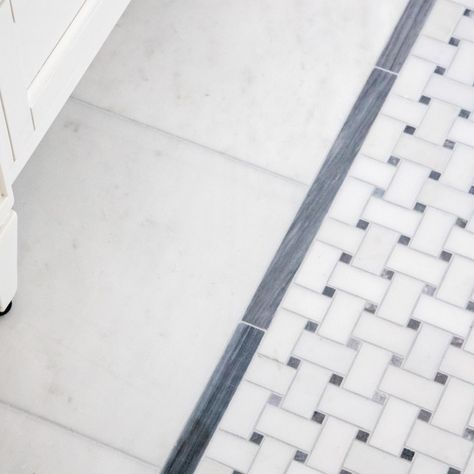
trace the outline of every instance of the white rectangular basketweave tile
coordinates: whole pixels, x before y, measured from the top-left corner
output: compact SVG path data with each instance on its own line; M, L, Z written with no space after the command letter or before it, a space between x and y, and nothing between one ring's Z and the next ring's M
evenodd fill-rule
M344 388L364 396L368 398L372 398L393 355L388 351L372 345L368 343L362 343L352 366L344 382Z
M322 320L331 303L331 299L328 297L293 283L288 291L282 303L283 308L293 311L310 319L318 322Z
M360 442L354 442L348 454L344 464L345 468L359 473L370 474L407 474L411 466L410 463L402 459L372 447Z
M450 343L453 335L432 325L424 324L419 330L414 344L404 364L404 368L429 379L434 379L446 350Z
M366 232L365 238L351 262L354 266L378 275L381 273L389 256L399 237L399 233L384 227L373 224L369 226Z
M470 300L474 287L474 261L455 255L451 260L448 270L437 292L437 296L438 298L458 306L465 308Z
M474 87L463 84L447 77L436 74L431 76L431 77L425 89L424 94L430 97L439 99L465 109L470 110L474 110Z
M239 386L228 408L225 413L219 428L242 437L248 439L252 433L257 420L269 397L270 392L249 382L243 381Z
M355 328L353 333L355 337L371 343L389 351L395 353L405 356L412 344L415 338L415 332L408 328L400 326L368 313L364 312L360 318Z
M375 447L379 448L398 457L402 451L406 439L418 414L419 410L416 406L393 397L391 397L384 406L383 411L370 440L370 444Z
M313 469L308 467L301 463L296 461L292 461L286 472L286 474L324 474L320 472L322 471L317 471Z
M445 464L439 461L426 456L418 452L413 461L413 467L409 474L447 474L449 467Z
M415 163L408 161L402 161L398 167L395 175L390 185L384 195L384 199L391 202L410 209L413 209L420 191L430 172L430 169Z
M414 101L419 101L427 82L434 71L434 67L433 63L413 56L410 56L405 63L393 87L392 92L399 95Z
M356 354L355 351L341 344L329 340L304 330L293 352L295 356L309 361L339 373L346 374Z
M318 330L319 335L341 343L346 344L350 337L354 326L364 307L365 301L352 295L339 291L333 296L333 302L323 321Z
M383 297L389 285L389 281L364 271L343 263L338 263L335 268L329 281L329 285L361 297L375 303L379 303Z
M403 158L427 167L439 172L443 172L450 158L452 151L446 148L409 134L403 134L394 149L393 154L398 157Z
M406 325L410 318L411 313L425 284L421 281L410 277L400 273L395 274L385 297L377 312L377 315L401 325Z
M432 411L436 406L441 396L443 389L442 385L433 381L428 380L424 378L399 368L393 366L389 366L382 380L380 387L381 390L418 406Z
M196 469L195 474L233 474L233 469L229 467L219 463L209 458L204 457L198 466L197 471Z
M450 130L455 120L459 113L459 107L451 104L434 99L433 98L428 106L428 110L423 120L418 128L416 129L415 136L433 143L437 145L443 145Z
M461 17L464 11L464 9L462 5L446 0L438 0L435 4L431 13L422 31L422 34L432 37L444 42L447 42L451 36L457 23Z
M446 270L447 265L444 261L412 249L403 245L397 245L391 255L387 263L387 267L393 270L401 272L420 280L424 281L434 286L438 286Z
M382 198L371 197L363 213L363 219L370 221L394 230L404 235L411 237L415 232L421 218L421 213L390 203Z
M331 415L370 431L374 428L382 409L381 405L373 401L331 384L329 384L318 405L318 411Z
M341 254L341 250L318 241L315 241L307 254L299 271L295 279L297 283L321 293L337 261L339 260Z
M356 225L360 217L361 213L374 189L374 186L363 182L354 178L348 177L344 182L333 202L328 212L328 216L351 225Z
M329 416L307 461L308 465L329 474L339 474L341 466L348 450L354 439L357 433L357 427Z
M330 370L310 363L303 360L298 368L297 374L282 403L282 407L287 410L307 418L312 416L316 406L324 391L332 374Z
M407 446L415 450L423 453L448 464L461 467L465 465L472 449L472 443L460 437L421 421L417 420L407 440Z
M386 162L391 154L393 147L399 138L405 126L403 122L381 114L377 118L372 126L366 139L361 149L362 154L381 161Z
M305 319L293 313L283 310L279 310L273 321L271 326L264 337L260 346L258 352L271 358L278 360L279 362L286 363L290 354L306 323Z
M245 374L245 379L256 384L266 388L274 392L283 394L287 391L295 375L295 370L292 368L275 360L259 355L256 355L250 364Z
M474 62L471 60L474 56L474 43L464 41L459 44L457 53L452 63L447 71L447 76L471 86L474 84Z
M424 35L420 35L411 52L413 55L430 61L436 65L442 66L446 68L450 65L456 53L457 49L453 46L444 42Z
M454 123L453 127L450 131L448 136L451 140L465 144L474 147L474 122L462 118L458 118Z
M265 437L249 472L249 474L280 474L284 472L294 455L295 449L283 443L271 438Z
M460 20L457 26L454 34L456 38L463 39L474 42L474 20L468 17L463 16Z
M452 432L458 435L462 435L470 417L474 404L474 386L461 380L455 378L451 378L448 383L440 402L433 416L432 423L437 426Z
M428 207L424 212L421 222L415 234L410 243L410 247L416 250L438 257L443 249L447 238L455 223L456 217L452 214L447 213L434 208Z
M363 155L359 155L353 164L349 172L349 175L360 180L367 182L379 188L386 189L390 183L396 170L392 165L367 157Z
M293 446L306 451L310 451L321 429L321 425L313 421L303 418L271 405L267 405L261 416L256 428L260 432L285 442Z
M438 327L444 329L462 337L467 335L472 324L474 313L464 310L433 297L422 294L413 312L414 317Z
M317 239L322 242L329 243L335 247L340 249L350 254L354 254L357 250L364 236L364 231L352 225L347 224L328 217L324 219L324 220L317 234Z
M464 350L452 346L449 347L441 364L440 370L445 373L462 379L474 385L474 355Z
M457 143L455 147L454 151L448 164L440 179L442 183L459 189L468 192L474 180L474 148Z
M248 471L258 451L258 446L250 441L247 441L234 435L219 430L214 435L207 449L206 454L209 458L231 467L238 471L244 472Z
M425 115L427 107L416 100L411 100L395 94L390 94L383 105L381 112L385 115L392 117L409 125L417 127Z

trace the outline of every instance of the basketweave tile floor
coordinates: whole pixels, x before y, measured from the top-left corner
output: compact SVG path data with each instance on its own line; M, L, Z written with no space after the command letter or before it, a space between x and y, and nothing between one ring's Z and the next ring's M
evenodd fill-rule
M166 2L134 0L15 186L20 223L20 289L13 312L1 322L0 472L87 473L314 474L473 474L474 407L474 116L474 0L217 2L209 0Z

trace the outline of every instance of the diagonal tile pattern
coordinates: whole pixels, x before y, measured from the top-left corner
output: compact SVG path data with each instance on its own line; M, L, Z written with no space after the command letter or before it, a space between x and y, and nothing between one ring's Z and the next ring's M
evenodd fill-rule
M438 0L387 98L288 289L196 471L200 474L216 473L365 474L434 474L474 473L473 435L474 431L474 194L474 121L470 119L474 104L474 75L472 67L474 42L474 4L469 0Z

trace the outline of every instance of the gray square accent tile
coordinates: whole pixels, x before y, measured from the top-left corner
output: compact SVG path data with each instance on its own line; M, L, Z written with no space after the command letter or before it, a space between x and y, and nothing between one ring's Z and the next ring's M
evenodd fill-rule
M301 361L298 359L294 357L290 357L287 363L288 366L293 368L296 369L299 367Z
M410 238L408 236L402 235L401 235L398 241L399 244L407 246L409 243L410 242Z
M407 134L412 135L414 134L416 130L415 127L407 125L404 129L403 132Z
M449 44L453 46L456 46L456 48L459 44L460 40L454 37L451 37L449 41Z
M327 286L326 286L323 290L322 294L326 296L331 297L334 295L335 291L335 289L331 287Z
M384 195L385 191L381 188L375 188L372 194L375 197L382 198Z
M474 429L472 428L467 427L464 431L463 436L466 440L467 439L471 441L474 441Z
M391 280L393 278L394 272L392 270L384 269L382 272L381 277L385 279Z
M351 262L352 256L350 254L343 252L341 255L339 260L344 263L349 264Z
M464 16L471 17L472 15L472 11L469 9L465 9L463 14Z
M447 139L442 146L448 149L454 149L455 146L455 142Z
M255 432L251 435L250 441L255 444L260 445L263 439L263 435L259 433Z
M437 179L438 181L441 175L440 173L435 171L431 171L429 175L429 178L437 181Z
M426 207L427 206L421 203L417 202L415 205L414 209L415 211L423 213L425 211Z
M403 358L394 354L393 354L390 361L391 364L396 367L401 367L401 366L403 362Z
M350 349L358 350L360 346L361 342L355 339L351 338L350 338L347 343L347 347L352 348Z
M440 255L440 259L446 262L449 262L452 256L452 254L448 252L444 251L442 251Z
M356 439L364 443L366 443L369 437L369 433L362 430L359 430L356 436Z
M329 383L334 384L332 385L340 386L343 380L343 377L339 375L335 374L332 374L330 378Z
M294 460L298 462L303 463L305 462L308 455L308 454L301 451L297 450L294 457Z
M272 393L269 398L268 400L268 404L275 406L279 406L282 399L282 397L276 394Z
M458 217L456 220L456 225L462 228L465 228L467 224L467 220L463 219Z
M431 417L431 413L428 411L424 409L420 409L418 416L418 419L422 421L429 422L429 421Z
M459 117L467 119L470 115L470 111L469 111L465 109L461 109L461 111L459 113Z
M409 449L405 448L404 448L401 454L401 458L405 459L411 462L414 456L415 452Z
M367 228L369 224L367 221L363 220L359 220L356 225L356 227L363 230L367 229Z
M425 105L428 105L430 103L431 99L432 98L422 95L419 100L419 102Z
M373 303L367 302L364 307L365 311L370 313L374 315L377 309L377 305Z
M474 303L473 301L469 301L466 307L467 310L473 312L474 312Z
M313 414L311 419L317 423L320 424L322 424L325 418L325 415L322 413L315 411Z
M432 286L427 284L428 285L425 285L422 291L423 293L431 296L435 294L436 288Z
M387 398L387 396L383 393L376 391L373 396L372 398L375 402L383 405L385 402Z
M474 194L474 186L471 186L469 190L469 194Z
M462 474L460 473L462 472L457 469L452 467L451 466L448 470L447 474Z
M419 329L421 323L418 320L412 319L411 318L408 322L407 327L414 330L418 330L418 327Z
M463 338L457 336L453 336L452 340L451 341L451 345L458 348L462 347L462 346L464 342Z
M448 377L447 375L442 373L438 372L435 377L435 382L439 383L443 385L445 385L447 381Z
M318 328L318 324L312 321L307 321L306 325L305 326L305 330L306 330L313 333L316 332L317 328Z
M434 73L436 74L443 75L446 71L446 69L440 66L436 66Z
M394 166L397 166L400 160L399 158L392 156L388 159L388 163Z

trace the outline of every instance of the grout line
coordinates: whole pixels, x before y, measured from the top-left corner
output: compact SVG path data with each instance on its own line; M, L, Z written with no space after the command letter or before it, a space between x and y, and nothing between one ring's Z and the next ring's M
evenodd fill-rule
M288 182L301 187L308 188L309 184L299 180L258 165L244 159L220 150L215 149L211 147L168 131L163 129L158 128L152 125L100 106L94 104L85 100L72 95L70 98L74 101L88 107L116 117L120 119L134 124L140 127L145 128L178 140L185 143L190 144L219 155L229 160L253 169L271 176Z
M160 467L153 463L121 449L86 434L80 432L70 427L39 414L33 412L29 410L4 400L0 400L0 404L14 411L19 412L37 420L39 420L48 424L69 432L77 436L100 446L116 452L122 455L147 466L157 469Z

